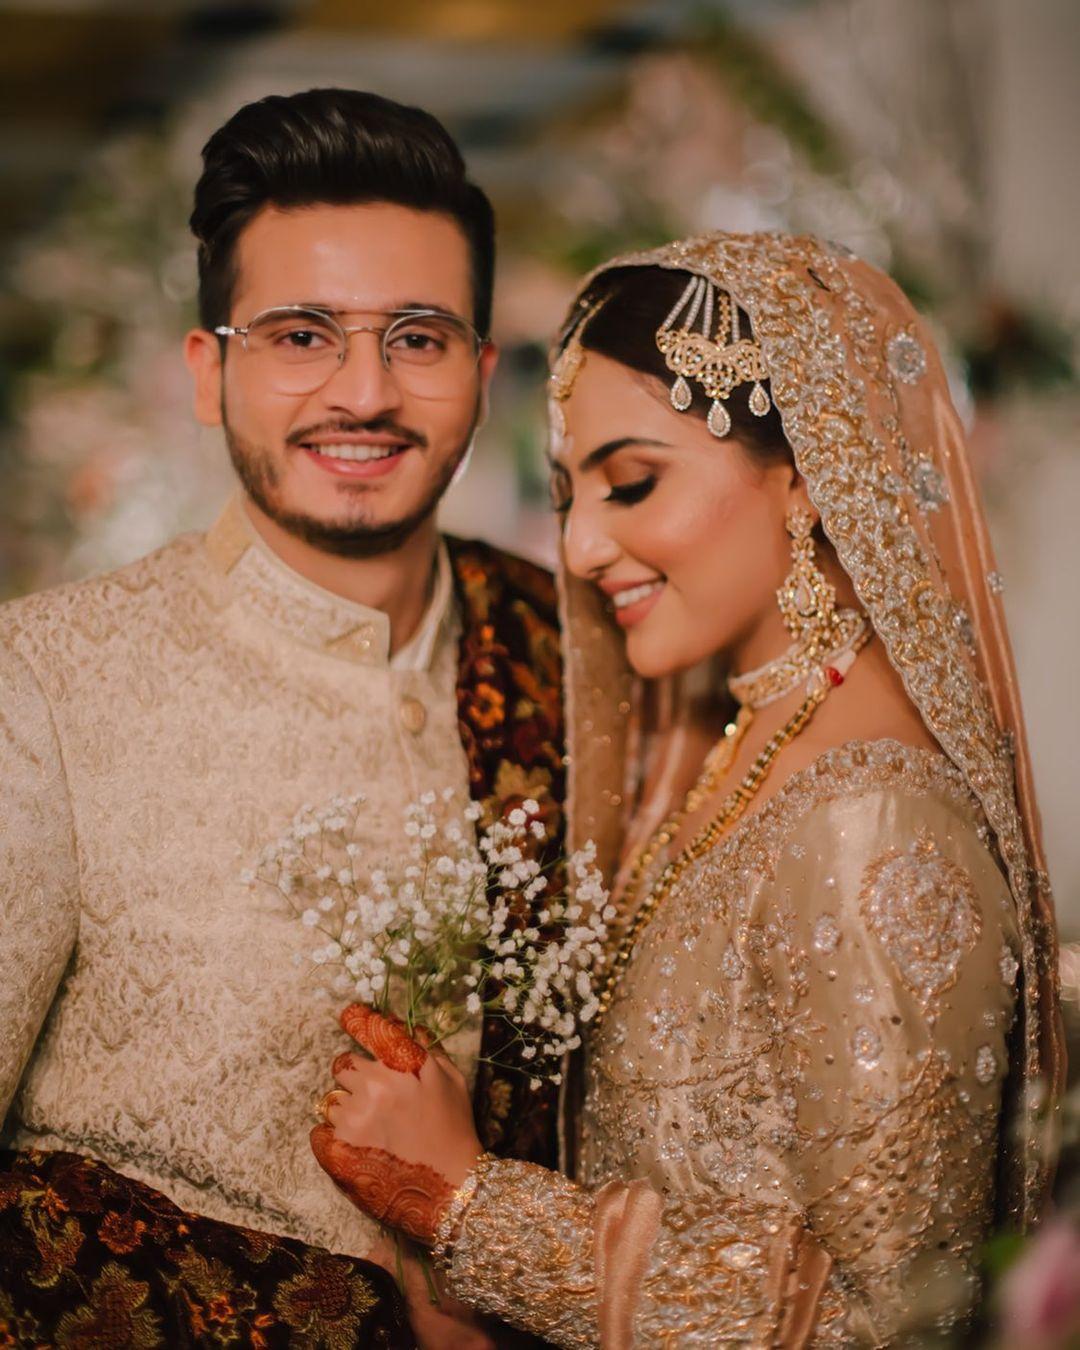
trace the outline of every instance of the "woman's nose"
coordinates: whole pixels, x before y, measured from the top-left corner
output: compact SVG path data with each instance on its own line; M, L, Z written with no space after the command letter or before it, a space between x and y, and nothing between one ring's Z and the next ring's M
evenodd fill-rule
M596 512L583 505L579 506L575 503L570 509L565 522L563 536L563 546L566 563L572 573L583 579L592 579L609 567L618 559L620 551L617 543L602 525Z

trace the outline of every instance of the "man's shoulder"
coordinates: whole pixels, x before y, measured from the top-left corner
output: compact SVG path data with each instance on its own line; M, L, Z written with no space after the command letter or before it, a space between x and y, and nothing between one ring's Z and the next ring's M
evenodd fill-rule
M165 615L171 607L171 598L189 589L203 555L203 534L191 533L179 536L153 552L112 571L35 592L0 605L0 643L32 652L46 650L54 646L53 638L73 629L104 640L112 633L123 633L141 612Z
M446 540L459 584L467 590L471 587L482 587L494 598L507 602L522 601L532 606L540 616L553 623L557 622L558 601L554 576L549 569L483 541L446 536Z

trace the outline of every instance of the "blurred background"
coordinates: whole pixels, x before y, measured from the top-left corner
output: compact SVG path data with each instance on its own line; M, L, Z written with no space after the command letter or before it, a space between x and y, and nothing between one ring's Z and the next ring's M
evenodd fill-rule
M473 174L495 200L501 227L495 334L505 349L494 410L469 474L447 504L444 524L549 560L555 548L542 459L544 351L579 274L613 250L707 228L789 227L829 236L891 271L938 327L991 511L1027 708L1063 935L1080 938L1080 831L1074 824L1080 732L1074 679L1080 667L1080 528L1080 179L1073 168L1080 121L1080 7L1075 0L394 0L277 0L233 4L167 0L0 0L0 354L0 599L115 566L212 519L231 486L224 447L194 424L178 341L194 315L195 256L185 225L201 144L242 101L331 83L365 88L433 110L461 142Z

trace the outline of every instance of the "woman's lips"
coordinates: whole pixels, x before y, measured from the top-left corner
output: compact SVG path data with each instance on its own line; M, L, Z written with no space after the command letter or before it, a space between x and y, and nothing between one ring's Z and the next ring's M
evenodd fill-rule
M664 579L656 579L651 581L634 585L611 593L609 598L616 621L623 627L630 627L640 622L651 610L658 600L665 584Z
M305 444L301 447L310 460L323 470L337 476L355 479L370 479L383 477L392 472L410 446L399 443L393 445L334 442L335 443Z

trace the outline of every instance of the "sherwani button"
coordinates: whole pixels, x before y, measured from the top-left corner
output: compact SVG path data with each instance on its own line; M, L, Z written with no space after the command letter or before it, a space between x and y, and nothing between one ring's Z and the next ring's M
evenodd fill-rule
M415 735L420 733L426 724L427 714L425 706L418 699L411 697L407 697L402 700L399 711L401 721L406 730Z

